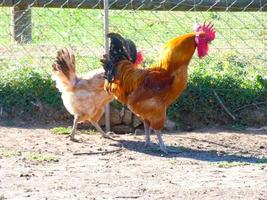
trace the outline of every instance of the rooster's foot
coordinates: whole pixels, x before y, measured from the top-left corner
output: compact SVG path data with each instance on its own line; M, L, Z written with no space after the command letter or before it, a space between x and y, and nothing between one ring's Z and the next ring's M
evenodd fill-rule
M74 137L75 136L70 134L67 136L65 137L68 138L72 141L75 142L79 142L79 140Z
M116 133L110 131L109 132L101 134L103 138L110 139L112 139L114 134Z
M144 145L144 148L151 148L152 147L152 143L150 141L146 141Z
M160 150L167 155L170 153L171 154L178 154L182 152L174 149L166 148L165 144L164 146L161 146L160 144Z
M165 145L161 145L160 143L160 149L163 153L168 154L169 150L170 149L167 149Z

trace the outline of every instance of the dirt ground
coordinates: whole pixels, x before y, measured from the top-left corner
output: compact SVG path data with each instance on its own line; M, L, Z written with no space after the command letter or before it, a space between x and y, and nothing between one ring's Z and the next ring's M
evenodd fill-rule
M0 200L9 199L50 199L162 199L227 199L255 199L259 200L267 199L267 133L263 131L250 132L252 131L234 132L215 129L208 129L191 132L183 132L164 134L164 139L169 148L176 149L179 153L163 155L158 151L154 134L153 137L154 147L145 150L143 135L115 135L113 140L101 138L99 133L76 135L80 142L71 142L63 135L53 135L49 128L20 128L0 126Z

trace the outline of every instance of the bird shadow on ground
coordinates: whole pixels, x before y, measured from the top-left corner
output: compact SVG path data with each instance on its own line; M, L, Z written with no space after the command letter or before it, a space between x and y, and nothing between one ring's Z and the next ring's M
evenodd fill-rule
M153 156L171 158L179 157L182 158L189 158L197 160L212 162L219 162L223 161L232 162L237 162L258 163L265 163L266 158L263 158L263 159L252 156L239 155L223 153L216 150L198 150L185 147L181 146L166 146L166 147L171 150L176 152L174 153L172 152L167 154L167 155L160 151L158 144L153 143L151 147L146 148L145 146L144 148L145 143L140 141L126 140L117 140L118 143L112 144L110 144L111 146L120 147L124 148L130 151L133 151Z

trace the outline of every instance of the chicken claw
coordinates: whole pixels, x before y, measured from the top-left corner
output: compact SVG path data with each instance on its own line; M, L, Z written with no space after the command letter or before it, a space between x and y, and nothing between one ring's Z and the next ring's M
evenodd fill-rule
M105 133L106 132L101 133L100 131L102 137L108 139L112 139L111 134L112 136L113 132L109 132Z
M144 148L148 148L152 147L152 143L150 141L148 142L146 141L144 145Z
M78 142L80 141L73 136L75 135L69 134L70 135L66 136L66 138L70 138L70 141L77 142Z
M168 153L168 151L165 145L159 144L160 146L160 150L167 155Z

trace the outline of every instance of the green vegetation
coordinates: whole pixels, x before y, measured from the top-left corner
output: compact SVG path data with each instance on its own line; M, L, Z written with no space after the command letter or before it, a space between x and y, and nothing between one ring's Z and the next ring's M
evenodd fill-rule
M237 109L247 105L267 101L267 70L266 65L267 55L265 49L267 44L265 38L267 33L264 27L267 19L267 13L239 12L228 13L202 12L176 12L122 11L110 11L110 31L118 32L136 41L137 46L142 50L145 58L144 65L147 66L155 60L159 47L170 38L192 31L192 25L196 17L198 21L211 21L215 24L217 32L216 39L212 44L209 57L200 60L194 56L189 71L190 75L187 89L184 93L168 110L168 115L178 123L182 120L185 113L192 113L199 118L195 120L201 120L207 123L217 121L225 123L223 119L227 116L214 94L214 90L225 106L238 117L239 128L245 125L238 115ZM63 105L60 96L50 76L50 69L57 49L66 46L71 47L76 55L78 72L83 73L100 66L99 59L104 52L103 43L103 10L32 8L33 38L32 44L18 45L11 42L10 33L10 8L0 8L0 24L2 28L0 32L0 109L4 108L4 112L22 115L26 112L35 115L36 104L48 105L57 110L62 109Z
M58 126L60 127L56 127L51 129L51 133L57 135L67 135L71 133L72 127L64 127ZM76 131L82 134L85 134L92 135L97 133L93 130L89 130L87 129L85 130L80 130L82 129Z
M250 163L246 162L235 162L227 161L224 161L215 163L212 164L221 168L228 168L242 166L250 165Z
M234 111L243 106L257 103L258 102L267 102L267 70L265 66L251 67L248 62L250 58L239 58L237 53L227 53L218 54L213 57L209 57L195 64L195 65L190 71L189 81L187 90L184 93L169 109L169 116L179 122L181 118L180 113L187 112L193 112L203 120L207 121L217 121L221 118L225 118L226 114L223 109L217 98L215 97L214 92L215 91L225 106L231 111L238 116L238 111L236 114Z
M0 89L0 105L3 106L5 112L17 114L21 111L26 112L32 112L35 107L42 103L47 104L55 108L59 108L62 107L62 104L59 92L58 91L49 74L46 73L42 70L34 68L21 67L16 69L9 69L1 70Z
M15 156L21 156L21 152L9 151L2 151L4 150L0 151L0 156L5 157L15 157L13 156L17 157Z
M59 160L56 156L52 155L37 153L28 152L24 154L23 154L27 160L41 162L58 162Z
M240 166L244 166L253 164L254 163L244 162L228 161L223 161L219 162L216 162L211 164L217 166L221 168L228 168ZM256 163L254 164L265 165L267 164L267 159L265 158L260 158L262 159L257 159Z
M72 128L70 127L56 127L51 129L52 134L59 135L67 135L71 133Z
M162 44L173 37L193 31L192 27L196 20L200 22L207 21L211 21L215 24L217 32L216 40L212 44L211 55L227 50L237 50L240 58L245 58L249 55L251 56L250 63L257 67L259 60L262 66L267 58L265 50L266 44L265 38L266 34L265 26L267 17L267 13L250 12L246 13L242 12L222 13L224 12L178 12L150 11L124 11L112 10L110 13L110 32L118 32L134 40L139 48L142 49L147 60L153 60L156 56L157 51ZM51 61L55 55L57 49L66 46L72 47L78 57L78 61L80 64L79 72L83 72L93 68L99 67L99 57L104 53L103 18L103 10L97 10L72 9L38 8L32 8L33 39L32 44L22 46L12 43L11 38L10 19L11 13L9 8L0 8L0 25L2 28L0 34L0 66L8 67L6 65L13 67L20 66L50 68Z
M1 150L0 153L0 158L1 156L6 157L23 157L30 161L43 162L57 162L60 160L57 157L57 156L49 154L45 154L29 152L20 152L8 150Z

